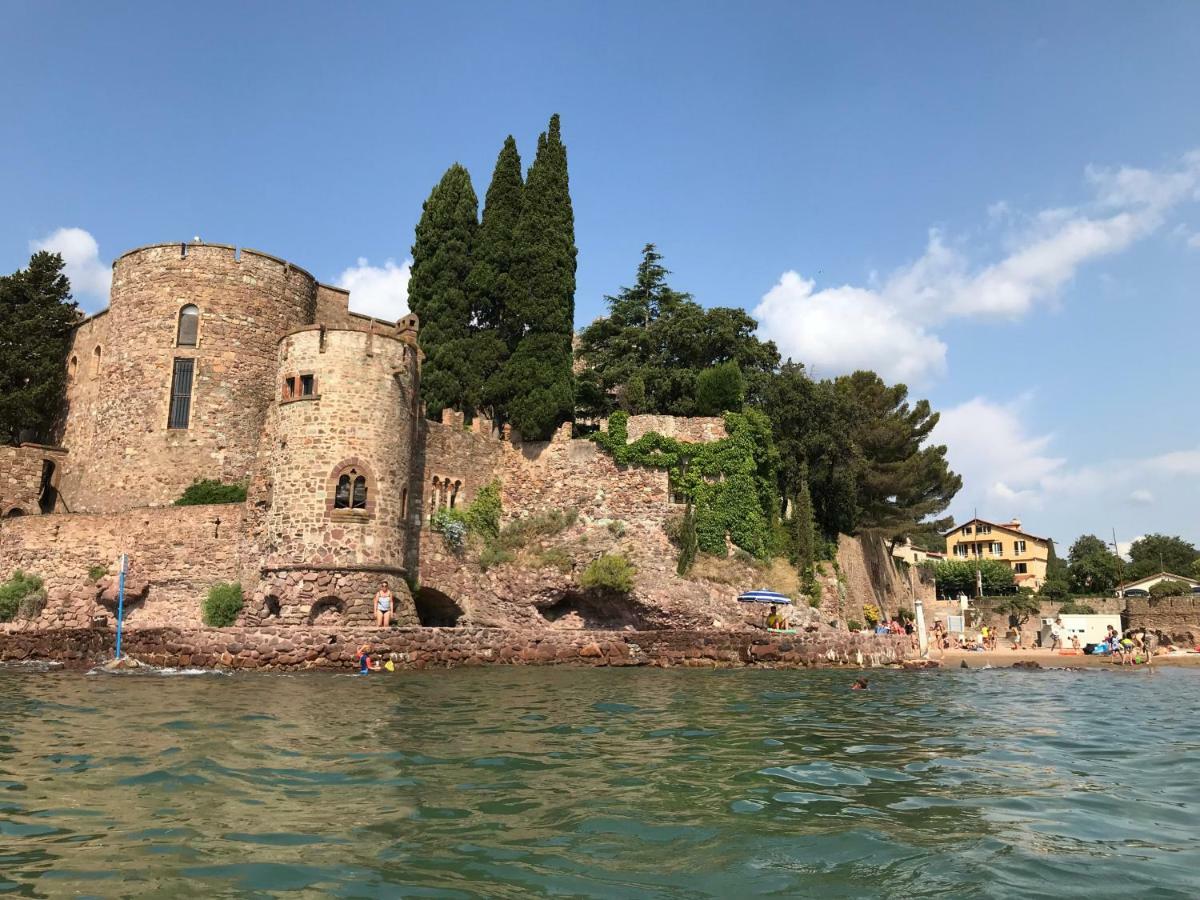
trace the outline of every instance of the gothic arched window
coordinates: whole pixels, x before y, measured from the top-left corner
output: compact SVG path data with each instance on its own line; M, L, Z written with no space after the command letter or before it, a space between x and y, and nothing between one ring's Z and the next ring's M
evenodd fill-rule
M359 475L353 479L351 504L351 508L356 510L360 509L365 510L367 501L367 488L365 476Z
M177 335L176 345L180 347L197 347L198 335L199 309L193 303L181 307L178 318Z
M348 474L343 474L338 479L335 492L334 503L334 509L346 509L350 508L351 496L351 476Z
M371 471L358 459L353 458L342 461L330 474L327 484L327 509L339 516L355 519L374 514L376 502L374 494L375 484Z

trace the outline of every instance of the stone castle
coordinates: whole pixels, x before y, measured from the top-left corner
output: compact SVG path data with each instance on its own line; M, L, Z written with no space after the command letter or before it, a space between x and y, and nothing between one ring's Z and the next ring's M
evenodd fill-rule
M467 505L481 486L499 480L506 517L555 508L577 515L575 551L589 544L591 555L616 547L647 558L641 574L654 575L656 554L664 560L662 584L642 577L641 603L665 615L682 604L696 622L738 615L728 586L693 596L669 589L674 553L663 534L662 522L674 510L665 472L619 468L591 442L571 439L569 424L550 442L530 443L493 433L491 423L448 411L439 424L422 415L417 317L388 322L351 312L347 291L319 283L306 270L263 252L217 244L175 243L138 247L114 261L110 306L77 325L68 358L67 409L54 446L29 444L0 448L0 578L20 568L45 578L50 598L39 624L82 626L111 607L113 571L119 553L130 554L131 624L198 626L199 600L214 582L237 581L244 587L246 624L354 624L369 621L371 597L385 579L397 595L398 623L540 625L580 610L564 574L529 566L504 578L463 564L427 526L435 509ZM651 429L699 442L724 436L722 420L644 417L630 421L631 439ZM248 484L246 503L191 507L171 505L198 478Z

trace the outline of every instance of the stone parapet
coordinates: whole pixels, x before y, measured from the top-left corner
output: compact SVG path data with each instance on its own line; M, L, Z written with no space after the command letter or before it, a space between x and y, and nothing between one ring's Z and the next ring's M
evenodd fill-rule
M637 666L719 668L758 666L780 668L831 667L870 667L902 663L912 652L907 638L827 632L792 635L769 635L762 632L674 631L590 631L529 633L495 629L404 628L387 630L269 627L183 630L170 628L129 629L122 643L129 656L150 665L270 669L348 670L357 667L357 648L368 643L374 656L392 659L398 669L420 669L501 664L524 665ZM86 665L112 657L114 634L106 629L41 629L0 626L0 661L47 660Z

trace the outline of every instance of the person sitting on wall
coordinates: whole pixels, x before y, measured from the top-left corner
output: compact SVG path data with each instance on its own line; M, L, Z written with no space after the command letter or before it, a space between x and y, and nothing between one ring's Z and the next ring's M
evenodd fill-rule
M775 605L771 605L769 611L766 622L768 630L785 630L787 626L786 618L780 613Z
M375 596L374 603L376 623L378 627L385 628L390 626L394 601L393 596L390 591L389 584L385 581Z

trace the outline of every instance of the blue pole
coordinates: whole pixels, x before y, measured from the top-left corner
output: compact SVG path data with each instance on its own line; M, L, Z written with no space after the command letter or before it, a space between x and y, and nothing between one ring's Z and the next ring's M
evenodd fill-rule
M118 618L116 640L115 658L119 660L121 656L122 633L123 619L123 607L126 569L125 556L122 557L119 574Z

